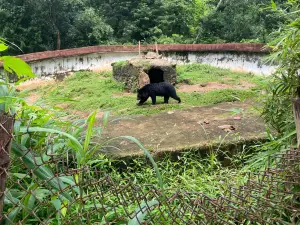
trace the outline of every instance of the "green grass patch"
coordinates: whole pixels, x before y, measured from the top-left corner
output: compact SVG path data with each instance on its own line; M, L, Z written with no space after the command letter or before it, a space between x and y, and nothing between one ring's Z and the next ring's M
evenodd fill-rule
M136 106L136 94L124 94L124 85L117 82L112 78L112 72L105 71L100 73L84 72L79 72L65 79L64 81L47 86L40 89L39 93L48 104L55 106L63 103L68 105L66 111L70 112L74 110L90 112L96 109L105 110L109 110L115 115L127 115L142 114L147 115L172 110L188 108L194 106L199 106L210 105L225 102L230 102L238 100L243 100L257 96L264 84L265 78L243 73L236 73L229 70L220 69L210 66L198 64L193 64L178 67L178 81L180 82L186 79L190 80L192 84L210 82L218 82L237 85L242 81L254 83L255 87L248 90L238 90L232 89L214 90L203 93L198 92L192 93L178 93L183 102L179 105L176 100L170 99L169 104L163 104L163 98L158 96L157 101L158 105L152 106L150 98L143 106Z
M177 189L194 192L201 192L211 197L215 197L223 193L231 187L237 187L245 182L247 178L241 170L241 165L236 164L231 168L222 167L221 162L217 160L214 154L203 157L199 154L194 152L181 153L176 159L167 156L162 160L156 162L162 174L163 181L166 187L172 189ZM122 176L133 180L137 183L144 184L150 184L157 185L157 179L155 175L155 171L151 165L147 161L140 158L141 159L133 159L133 163L126 164L126 170L122 171ZM114 168L114 164L110 164L107 169L111 169Z
M117 67L122 67L126 65L127 65L128 61L119 61L115 63L114 66Z
M122 97L124 87L125 86L113 80L108 74L85 72L79 72L67 78L62 82L44 87L40 90L40 94L44 97L41 99L47 99L50 104L54 106L60 104L65 103L69 104L67 111L69 110L90 111L97 109L112 111L114 115L152 114L170 110L187 108L193 106L200 106L220 103L225 102L235 101L239 99L243 100L254 96L257 94L250 90L231 90L233 89L216 90L205 93L178 93L182 100L182 104L178 104L176 100L171 99L169 104L163 104L163 98L158 96L157 101L158 105L152 106L150 98L144 106L136 106L136 94L130 94ZM76 101L68 101L68 99L74 100Z
M210 82L216 82L224 84L235 85L239 85L245 82L261 87L265 84L265 77L255 75L251 73L235 72L228 69L223 69L203 64L189 64L187 65L181 65L177 66L177 71L178 75L177 80L178 83L185 82L189 84L206 84Z
M163 97L157 97L157 105L153 106L150 99L142 106L135 106L136 96L128 96L124 97L116 98L112 100L106 104L106 108L111 108L115 115L130 115L139 114L148 115L166 111L173 110L188 108L194 106L201 106L215 104L224 102L228 102L235 101L239 99L243 100L255 96L254 92L248 91L244 91L227 89L225 90L218 90L205 93L178 93L183 103L178 104L176 100L171 99L168 104L163 104Z

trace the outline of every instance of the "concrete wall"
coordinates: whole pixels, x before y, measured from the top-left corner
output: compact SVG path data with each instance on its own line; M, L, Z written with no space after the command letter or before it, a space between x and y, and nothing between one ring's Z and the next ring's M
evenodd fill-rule
M110 53L94 53L83 55L72 56L47 59L40 60L36 61L28 62L32 69L35 74L39 77L46 77L59 74L84 70L98 71L111 68L111 63L132 58L132 57L136 56L136 53L130 53L128 52L124 53L120 53L112 52Z
M269 50L263 48L263 44L241 44L232 43L230 44L194 44L182 45L178 44L170 45L158 45L158 50L166 60L179 64L192 63L196 62L216 66L222 68L227 68L238 71L251 72L260 75L270 75L276 67L267 65L263 62L263 58L268 54ZM32 68L34 73L40 77L48 77L54 75L83 70L87 70L98 71L104 69L111 68L111 63L132 58L138 55L138 46L94 46L90 47L35 53L18 56L27 62ZM141 46L141 52L154 51L156 47L153 45Z
M230 69L234 71L249 72L259 75L268 75L272 74L275 70L276 66L267 65L264 61L267 54L263 53L237 53L233 52L223 53L222 52L216 53L211 52L209 53L195 52L179 53L173 52L169 53L165 52L163 59L164 58L174 63L179 64L196 63L207 64L221 68Z

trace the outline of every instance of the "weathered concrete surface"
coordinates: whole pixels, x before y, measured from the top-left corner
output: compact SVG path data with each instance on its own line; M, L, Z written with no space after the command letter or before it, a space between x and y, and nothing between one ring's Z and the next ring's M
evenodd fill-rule
M224 103L212 106L201 107L197 107L185 110L168 112L147 116L140 115L132 118L135 120L122 120L110 123L105 132L103 137L107 140L119 136L132 136L141 141L143 145L151 151L151 154L157 157L165 153L175 153L187 150L202 151L206 151L210 149L221 149L224 147L229 151L236 151L236 147L244 143L252 142L258 140L263 140L266 138L265 125L260 117L252 113L247 112L251 106L249 103ZM138 156L144 155L137 145L123 139L117 139L108 145L115 147L108 147L105 149L108 154L118 158ZM241 108L245 109L245 113L241 120L235 120L233 115L227 111L233 108ZM217 126L233 125L237 130L229 134Z
M152 83L156 83L165 81L175 85L176 81L177 74L176 69L176 64L172 64L165 60L156 58L150 59L143 57L137 57L129 60L117 63L112 63L113 69L113 75L114 79L125 84L128 89L134 92L136 91L136 88L141 88L147 84Z
M261 75L269 75L273 73L276 68L275 66L267 65L263 62L263 57L267 55L270 51L269 49L264 49L262 44L228 43L224 44L182 44L158 45L158 49L160 54L171 63L181 64L188 63L199 63L208 64L222 68L228 68L246 72L250 72ZM139 50L137 46L93 46L89 47L53 51L39 52L17 56L27 62L32 68L34 73L39 77L49 77L76 71L84 70L99 71L105 69L111 69L111 64L123 60L128 60L138 55ZM142 45L141 50L143 54L149 51L155 51L155 45ZM0 69L1 72L1 64Z

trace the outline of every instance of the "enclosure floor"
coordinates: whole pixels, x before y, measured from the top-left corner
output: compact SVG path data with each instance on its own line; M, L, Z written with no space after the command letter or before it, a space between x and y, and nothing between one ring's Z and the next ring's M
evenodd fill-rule
M224 103L211 106L199 107L194 107L189 109L172 111L151 115L143 116L145 115L132 116L130 120L121 120L113 122L113 117L112 121L105 130L103 138L107 140L121 136L131 136L137 139L155 156L159 156L163 153L170 152L175 153L190 150L200 151L205 150L219 150L223 149L232 150L236 147L245 143L266 139L267 136L264 122L258 115L252 112L251 108L253 108L249 102L234 102L232 103ZM105 148L106 153L116 157L125 157L140 156L144 154L137 145L125 139L117 139L108 144L110 147ZM228 111L233 108L244 109L243 115L238 115L242 118L240 119ZM232 125L236 130L228 133L218 126Z

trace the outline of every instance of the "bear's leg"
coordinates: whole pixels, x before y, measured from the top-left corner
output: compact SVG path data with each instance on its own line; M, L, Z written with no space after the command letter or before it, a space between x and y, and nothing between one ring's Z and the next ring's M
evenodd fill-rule
M139 103L136 105L141 105L146 102L148 98L144 99L141 99Z
M152 102L152 104L155 105L156 103L156 96L154 95L151 96Z
M168 104L169 98L169 96L164 96L164 103L167 104Z
M181 103L181 100L176 94L172 96L170 96L179 102L177 103Z

